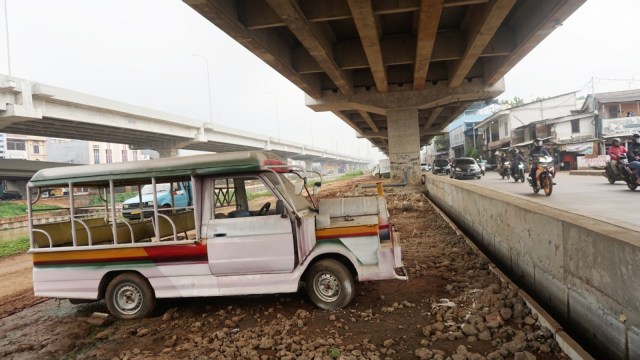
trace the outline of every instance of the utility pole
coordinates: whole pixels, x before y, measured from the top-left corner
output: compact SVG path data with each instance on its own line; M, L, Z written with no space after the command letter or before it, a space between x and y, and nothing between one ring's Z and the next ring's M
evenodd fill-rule
M8 76L12 76L11 67L10 46L10 41L8 20L7 3L8 0L4 0L5 23L6 42L7 52Z

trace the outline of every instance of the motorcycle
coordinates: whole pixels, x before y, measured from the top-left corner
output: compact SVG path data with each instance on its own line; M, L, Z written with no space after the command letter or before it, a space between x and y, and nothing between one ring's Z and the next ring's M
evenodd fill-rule
M524 182L525 180L525 166L523 162L518 161L513 174L513 178L516 183L519 181Z
M542 188L546 196L550 196L552 194L554 182L555 173L555 169L553 165L553 158L550 156L537 156L532 163L536 170L534 179L529 178L529 182L533 189L533 192L537 194Z
M638 187L637 180L638 178L635 170L630 167L630 164L625 154L622 154L618 161L618 171L621 176L622 180L624 180L630 190L634 190Z
M617 181L621 181L619 180L625 181L625 179L620 171L621 168L619 160L617 168L617 172L618 173L614 172L613 167L611 161L607 161L606 164L605 171L603 174L608 180L610 184L614 184ZM625 158L626 160L626 155L622 154Z
M502 168L500 172L500 174L502 177L502 179L506 179L504 178L510 179L510 163L509 161L505 161L502 166Z

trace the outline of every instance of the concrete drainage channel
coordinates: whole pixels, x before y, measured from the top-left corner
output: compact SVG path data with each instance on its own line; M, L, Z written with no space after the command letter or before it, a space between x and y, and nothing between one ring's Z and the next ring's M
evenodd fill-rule
M509 287L518 291L518 295L522 297L525 302L531 310L533 314L536 314L542 326L547 327L553 334L554 338L560 347L571 359L576 360L580 359L589 360L594 358L579 345L570 335L566 333L561 325L524 290L519 287L504 273L494 264L490 258L485 255L483 251L463 232L458 227L436 204L429 200L430 205L438 212L458 235L462 236L468 245L481 257L490 264L489 269L498 276L502 282L507 283Z

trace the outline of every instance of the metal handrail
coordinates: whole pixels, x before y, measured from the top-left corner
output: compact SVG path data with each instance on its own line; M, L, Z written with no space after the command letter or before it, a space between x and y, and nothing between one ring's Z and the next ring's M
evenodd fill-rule
M53 248L52 239L48 232L44 230L40 229L36 229L34 228L33 227L32 232L39 232L44 233L47 237L49 241L49 248ZM33 244L31 244L31 248L34 248Z

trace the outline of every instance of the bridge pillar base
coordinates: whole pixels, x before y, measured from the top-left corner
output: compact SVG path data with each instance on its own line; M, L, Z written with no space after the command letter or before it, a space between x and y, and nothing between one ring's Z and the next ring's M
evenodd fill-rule
M167 158L178 157L178 149L174 148L166 148L164 149L159 149L155 150L158 152L160 158Z
M409 184L420 184L420 134L418 112L418 108L407 108L405 109L395 109L387 111L387 119L390 166L392 180L398 182L404 181L406 173L406 179Z

